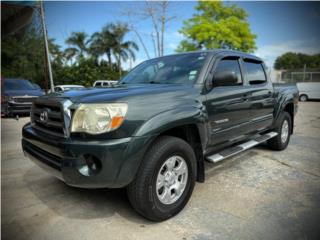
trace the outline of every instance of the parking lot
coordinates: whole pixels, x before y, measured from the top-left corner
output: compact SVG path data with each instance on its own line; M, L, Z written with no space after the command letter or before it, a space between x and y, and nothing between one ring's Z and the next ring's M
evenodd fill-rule
M30 118L24 117L19 120L4 118L1 125L2 135L1 153L2 157L1 171L2 239L149 239L179 239L183 240L218 239L320 239L320 102L299 103L299 110L295 123L295 132L287 149L281 152L270 151L265 145L256 147L216 165L207 163L206 183L198 183L188 204L180 214L170 220L160 223L149 222L140 216L131 208L124 189L104 189L92 190L72 188L48 174L26 158L21 149L21 128Z

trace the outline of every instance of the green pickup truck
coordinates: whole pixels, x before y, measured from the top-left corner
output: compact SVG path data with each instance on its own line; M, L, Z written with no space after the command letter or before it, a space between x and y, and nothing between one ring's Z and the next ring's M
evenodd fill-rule
M88 89L55 93L40 97L33 103L30 122L23 127L22 147L25 154L37 164L69 185L84 188L119 188L126 187L129 199L133 207L143 216L154 221L161 221L169 218L181 211L190 198L196 181L201 182L205 181L204 161L215 163L265 141L272 149L281 150L286 148L293 130L295 114L297 110L298 92L296 86L284 86L272 84L267 74L265 65L261 59L244 53L227 50L213 50L185 53L162 57L143 62L131 71L116 85L109 88Z

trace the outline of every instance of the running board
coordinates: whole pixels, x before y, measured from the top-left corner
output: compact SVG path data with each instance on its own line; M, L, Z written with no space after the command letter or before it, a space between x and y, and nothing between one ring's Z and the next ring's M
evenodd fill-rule
M206 159L207 160L214 163L218 162L226 158L233 156L237 154L253 147L261 143L278 135L278 133L274 132L269 132L269 133L262 135L261 135L255 139L230 148L228 148L220 152L210 156L207 156Z

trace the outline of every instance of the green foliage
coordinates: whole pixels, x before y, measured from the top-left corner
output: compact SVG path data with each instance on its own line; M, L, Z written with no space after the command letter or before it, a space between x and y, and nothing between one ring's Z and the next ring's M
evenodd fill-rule
M55 83L56 85L63 84L78 84L83 85L88 87L93 85L94 81L104 79L119 79L119 76L117 66L113 65L111 68L107 62L103 61L98 65L96 63L93 59L84 59L78 63L80 64L74 65L58 66L54 66L53 69Z
M1 39L2 44L1 57L1 77L12 77L30 79L44 87L44 44L42 36L33 28L24 29L15 35L10 35L5 37Z
M183 28L179 31L187 38L182 41L176 50L178 52L206 49L224 48L248 52L252 52L256 49L255 40L257 36L251 33L249 24L247 20L247 14L245 11L234 4L225 4L219 1L200 1L196 7L197 13L193 15L193 17L185 21Z
M274 67L275 69L282 70L299 69L303 68L306 63L306 67L310 69L320 69L320 54L310 55L300 53L296 53L288 52L278 57L275 62Z
M78 62L79 61L84 58L84 55L87 51L88 53L88 43L89 45L88 35L84 32L72 32L70 37L66 40L66 43L73 47L70 47L65 50L67 53L68 58L70 59L74 57L77 57Z
M121 68L121 61L127 61L128 58L135 59L135 51L139 49L134 42L124 40L125 36L129 31L127 25L121 23L107 25L101 31L96 33L89 37L85 32L73 32L66 42L69 46L66 50L61 50L61 46L55 44L54 39L49 39L50 59L52 65L53 75L55 85L64 84L80 84L86 86L92 86L95 80L106 80L110 79L115 80L120 79L123 70ZM37 31L35 27L32 25L14 35L8 35L2 39L2 56L1 67L2 69L1 76L7 78L11 77L28 79L38 84L44 89L48 89L48 76L45 62L44 39L41 31ZM112 55L118 61L112 64ZM108 61L103 60L105 55Z

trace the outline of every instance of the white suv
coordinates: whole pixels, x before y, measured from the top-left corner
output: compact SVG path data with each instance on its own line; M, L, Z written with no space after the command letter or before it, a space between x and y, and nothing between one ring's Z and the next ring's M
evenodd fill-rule
M93 87L108 87L113 85L119 82L115 80L98 80L94 82Z

